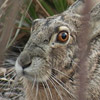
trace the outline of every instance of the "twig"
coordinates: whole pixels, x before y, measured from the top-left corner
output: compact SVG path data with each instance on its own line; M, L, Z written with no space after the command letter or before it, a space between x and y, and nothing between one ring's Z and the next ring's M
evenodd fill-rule
M89 23L90 19L90 13L89 13L91 8L91 4L90 0L86 0L85 3L85 7L83 9L82 16L83 16L80 20L82 24L82 26L79 32L80 32L78 38L78 45L80 49L78 56L79 60L80 60L79 63L79 84L80 86L78 92L78 98L79 96L78 100L86 100L86 95L85 92L86 94L86 89L87 85L86 82L88 81L87 78L87 67L86 63L87 57L89 50L88 42L90 41L88 41L90 33L89 32L90 27Z
M44 8L38 0L36 0L36 2L44 12L47 16L51 16L50 15Z
M8 41L14 27L14 26L19 9L19 1L20 0L12 0L12 6L8 15L7 17L6 15L6 17L3 29L2 36L1 37L3 38L0 38L0 61L2 61L3 57L4 54L6 49L6 45ZM20 1L21 5L22 3L22 1Z

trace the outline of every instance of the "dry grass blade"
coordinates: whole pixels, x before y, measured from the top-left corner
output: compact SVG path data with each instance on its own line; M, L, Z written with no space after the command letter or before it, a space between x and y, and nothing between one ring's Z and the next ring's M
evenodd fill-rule
M0 48L0 62L3 60L1 58L3 58L3 55L6 49L6 45L13 30L16 19L19 9L19 3L21 5L22 3L22 1L19 2L19 0L12 0L12 6L9 13L6 17L4 24L3 22L4 25L0 40L0 47L3 47L1 48Z
M83 18L80 19L80 20L82 24L82 26L79 32L80 32L78 38L78 43L80 50L78 56L79 60L80 58L79 67L79 82L80 86L78 91L78 95L79 99L77 100L86 100L86 95L85 94L86 90L85 92L87 85L86 83L87 79L87 69L86 62L87 56L89 52L89 48L88 44L89 40L88 41L90 33L89 31L91 26L89 25L90 17L90 13L89 13L91 9L91 4L90 0L86 0L83 2L87 2L85 4L85 8L84 6L82 13Z
M0 0L0 8L2 4L3 4L4 0Z
M46 16L50 16L50 15L42 5L39 0L33 0L33 3L36 3L44 13Z

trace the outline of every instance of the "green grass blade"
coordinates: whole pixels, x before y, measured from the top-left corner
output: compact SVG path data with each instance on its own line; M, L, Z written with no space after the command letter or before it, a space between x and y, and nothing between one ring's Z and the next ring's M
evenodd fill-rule
M34 4L32 3L29 9L29 11L28 11L32 19L34 19L38 18L38 16L35 10Z
M55 14L54 13L51 8L45 1L41 0L39 0L42 5L51 16Z

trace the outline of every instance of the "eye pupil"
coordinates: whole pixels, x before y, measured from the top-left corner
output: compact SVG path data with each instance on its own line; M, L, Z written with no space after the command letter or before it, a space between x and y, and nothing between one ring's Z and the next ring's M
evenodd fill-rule
M66 39L67 35L67 33L62 33L62 39Z

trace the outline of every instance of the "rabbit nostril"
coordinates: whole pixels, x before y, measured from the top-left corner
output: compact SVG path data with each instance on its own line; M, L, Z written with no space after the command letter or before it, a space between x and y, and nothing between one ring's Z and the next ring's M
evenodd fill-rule
M31 65L32 61L27 62L27 59L25 62L23 59L19 59L18 62L20 66L24 69L29 67Z
M31 64L33 62L29 62L31 63L28 63L24 65L22 65L22 67L23 69L28 68Z
M18 59L18 62L20 66L24 69L30 67L30 66L32 62L32 60L29 53L25 51L21 53Z

